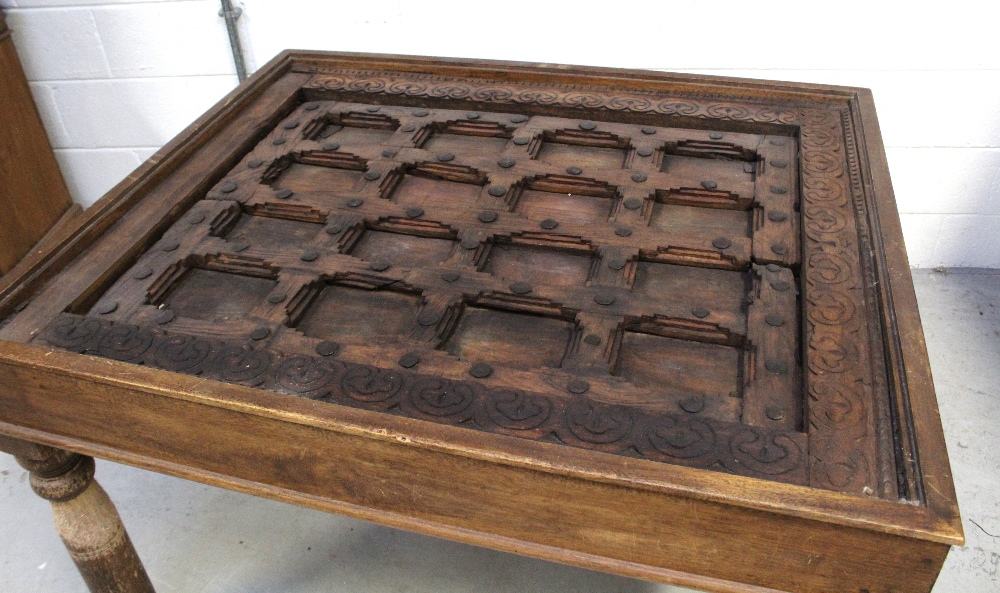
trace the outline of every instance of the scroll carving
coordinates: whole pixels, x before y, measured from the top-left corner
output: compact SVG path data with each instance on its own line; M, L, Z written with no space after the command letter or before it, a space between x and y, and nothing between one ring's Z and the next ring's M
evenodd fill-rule
M536 440L578 443L602 452L761 477L805 485L807 473L804 435L796 432L769 431L739 424L691 418L665 413L644 413L627 407L575 398L568 400L517 390L491 388L474 381L458 381L298 354L290 355L253 346L155 330L64 313L46 329L40 338L56 348L70 345L81 352L114 358L127 351L133 362L232 383L248 382L265 389L348 406ZM102 343L122 344L117 350L102 349Z

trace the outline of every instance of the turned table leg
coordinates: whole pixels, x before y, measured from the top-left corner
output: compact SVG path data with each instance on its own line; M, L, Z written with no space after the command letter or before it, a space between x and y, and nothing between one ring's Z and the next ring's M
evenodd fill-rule
M154 593L153 587L113 504L103 489L94 479L94 458L24 441L0 437L0 448L12 453L20 465L30 472L30 485L37 494L51 502L56 529L92 593Z

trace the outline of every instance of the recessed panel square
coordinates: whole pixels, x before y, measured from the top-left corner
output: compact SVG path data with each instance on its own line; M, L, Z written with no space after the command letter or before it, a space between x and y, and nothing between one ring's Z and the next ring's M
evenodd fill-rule
M425 207L443 203L457 207L472 207L483 189L479 185L411 175L405 175L399 185L393 193L392 200L402 204Z
M673 303L685 308L706 310L740 315L744 314L747 302L748 290L748 280L746 272L650 262L638 262L633 288L635 292Z
M298 192L326 192L340 194L351 192L362 181L363 171L311 165L295 162L279 177L273 186Z
M192 269L185 273L168 295L163 304L177 315L182 317L217 322L244 319L255 306L264 302L267 296L278 283L274 280L225 272L201 269Z
M749 172L744 169L747 164L745 161L665 154L661 167L661 171L675 176L693 180L690 187L697 187L701 180L735 179L748 180L752 178L752 168Z
M488 260L483 271L506 280L561 286L583 286L588 278L593 258L589 255L553 249L522 245L501 243L493 246Z
M424 144L423 148L435 153L449 152L447 153L467 155L471 157L482 156L493 156L499 154L507 144L508 140L501 137L490 137L461 134L436 133Z
M469 306L463 312L456 328L443 347L447 352L468 361L494 363L522 369L531 369L545 367L555 368L560 366L565 355L574 330L574 324L566 320L517 312Z
M536 190L524 190L517 202L517 212L534 220L553 219L560 223L568 223L585 225L607 223L611 215L615 200L610 198L558 193L545 192Z
M324 129L319 136L326 141L335 141L345 146L362 146L382 143L394 134L394 130L390 129L370 128L365 127L345 126L331 124Z
M751 211L707 208L677 204L654 202L650 223L651 227L663 231L666 237L673 235L696 236L705 236L710 240L717 237L733 238L750 236Z
M450 239L426 237L367 229L350 253L354 256L368 261L385 260L394 266L407 267L416 267L446 260L451 254L456 242Z
M235 227L226 235L227 241L245 241L256 249L273 250L278 250L290 248L299 248L313 239L323 227L321 224L262 216L245 215L240 218Z
M620 168L624 165L625 150L617 148L607 148L584 146L551 142L544 142L538 156L538 160L555 165L580 167L585 171L589 168L597 169Z
M738 397L741 393L741 351L734 347L669 338L655 335L625 331L615 369L616 374L624 378L637 387L656 390L666 397L703 396L709 397L726 396Z
M421 306L420 295L386 290L369 290L339 285L327 285L319 292L296 327L306 335L316 338L379 344L392 344L408 333Z

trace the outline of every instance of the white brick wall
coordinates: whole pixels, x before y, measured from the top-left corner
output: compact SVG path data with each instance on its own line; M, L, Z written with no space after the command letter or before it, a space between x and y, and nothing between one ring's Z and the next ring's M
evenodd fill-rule
M840 1L838 8L861 16L849 20L818 4L782 1L753 5L744 2L630 2L621 10L596 9L596 4L509 0L501 4L421 0L369 0L361 4L314 0L244 0L240 25L251 71L285 48L317 49L473 57L640 68L870 87L875 94L912 266L1000 267L1000 172L1000 52L996 51L993 28L1000 19L998 4L961 0L931 5ZM76 200L88 205L237 83L218 0L0 0L58 157Z

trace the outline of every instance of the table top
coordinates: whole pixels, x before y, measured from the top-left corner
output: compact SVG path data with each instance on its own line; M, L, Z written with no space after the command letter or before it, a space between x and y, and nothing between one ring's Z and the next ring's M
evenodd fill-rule
M913 565L913 583L932 582L949 544L961 541L961 530L896 214L870 93L852 89L598 69L414 58L292 52L281 55L109 193L61 243L21 264L0 286L0 363L9 377L0 386L0 430L214 483L444 536L613 571L721 591L747 586L842 591L838 568L858 569L864 550L899 549L855 578L878 591L879 571ZM743 536L765 541L774 565L769 572L752 553L732 568L702 546ZM796 534L813 537L832 567L780 567L782 542ZM662 545L667 517L682 525L682 551Z

